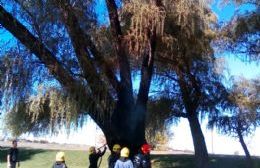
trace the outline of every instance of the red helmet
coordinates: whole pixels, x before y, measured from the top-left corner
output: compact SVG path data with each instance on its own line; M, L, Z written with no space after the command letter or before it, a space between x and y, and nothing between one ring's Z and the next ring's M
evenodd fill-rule
M141 148L141 152L142 150L143 154L147 154L150 153L151 149L151 146L148 144L143 144Z

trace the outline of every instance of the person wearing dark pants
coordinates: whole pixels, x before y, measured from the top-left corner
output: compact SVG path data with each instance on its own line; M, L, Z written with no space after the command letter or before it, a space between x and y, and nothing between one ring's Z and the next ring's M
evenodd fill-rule
M101 152L98 148L98 151L95 150L97 149L93 146L89 148L89 153L90 153L89 157L89 161L90 163L89 168L98 168L98 164L97 166L99 158L101 158L105 153L107 148L105 147L107 146L105 146L103 151Z
M119 144L115 144L113 147L112 152L111 150L111 154L108 159L108 168L114 168L115 166L116 161L120 158L120 154L121 146Z
M134 168L151 168L150 154L151 148L149 144L143 144L141 147L141 148L140 152L136 155L134 156L133 165L134 163Z
M8 150L7 159L7 167L10 168L16 168L16 164L19 168L20 167L19 156L18 158L19 154L19 151L17 147L17 140L13 140L12 143L12 147Z

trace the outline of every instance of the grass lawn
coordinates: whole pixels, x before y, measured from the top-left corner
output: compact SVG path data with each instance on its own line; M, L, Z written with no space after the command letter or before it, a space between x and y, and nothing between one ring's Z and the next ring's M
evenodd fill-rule
M52 150L20 149L21 168L51 168L52 165L55 159L56 151ZM190 155L152 155L153 164L153 168L194 168L194 157ZM210 163L212 168L245 168L246 164L244 158L239 156L220 156L216 155L210 157ZM88 153L84 151L65 151L66 155L66 162L69 168L87 168L89 164L88 161ZM6 168L6 157L7 149L0 149L0 168ZM108 153L106 153L103 158L100 168L107 168L107 161ZM255 168L260 168L260 159L254 159L255 164Z

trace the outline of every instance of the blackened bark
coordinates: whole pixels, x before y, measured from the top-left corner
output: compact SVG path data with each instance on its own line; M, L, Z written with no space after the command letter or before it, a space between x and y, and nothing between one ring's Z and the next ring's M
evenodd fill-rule
M122 99L126 98L128 99L122 101L126 102L129 101L129 104L134 103L133 95L133 91L131 75L131 70L127 52L122 39L123 35L122 32L118 15L117 8L116 4L114 0L106 0L106 5L108 9L109 16L111 28L111 32L114 40L115 46L116 51L119 64L120 74L120 88L119 99Z
M133 122L131 119L133 114L137 113L129 110L140 110L137 112L141 113L145 113L146 107L144 104L141 108L141 104L139 109L131 108L125 108L119 105L115 110L116 112L113 114L118 114L112 116L110 125L106 125L106 127L103 131L106 137L107 143L111 150L114 144L120 144L121 146L125 146L129 148L130 150L130 155L132 156L138 152L138 150L142 144L146 142L144 134L145 132L145 128L143 123L139 122ZM146 120L142 117L146 117L137 115L140 119L141 120ZM139 129L137 132L137 128Z
M244 140L243 136L239 127L237 128L237 132L239 139L240 143L245 153L247 162L247 168L253 168L253 162L251 156Z
M190 127L192 136L195 154L196 164L197 168L208 168L209 166L209 158L207 149L203 133L201 129L201 126L198 119L197 113L199 97L200 93L199 89L193 88L194 84L193 82L198 82L190 77L191 81L187 81L187 79L185 79L183 71L183 67L179 67L179 70L177 70L178 80L179 85L181 90L182 98L185 108ZM188 84L192 82L192 86Z
M209 166L209 158L207 149L203 133L201 129L201 125L200 124L197 116L195 115L191 115L193 116L189 116L188 119L190 127L193 140L194 148L195 152L195 156L197 168L208 168Z

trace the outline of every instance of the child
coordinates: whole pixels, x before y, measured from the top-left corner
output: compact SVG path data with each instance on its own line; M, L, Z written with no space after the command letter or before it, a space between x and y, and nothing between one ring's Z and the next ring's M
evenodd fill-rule
M125 147L121 150L120 155L120 159L117 160L115 164L115 167L113 168L133 168L133 164L131 160L129 158L129 154L130 152L128 148L126 147Z
M53 166L53 168L67 168L67 167L65 163L65 153L63 152L58 152L56 155L56 161Z

